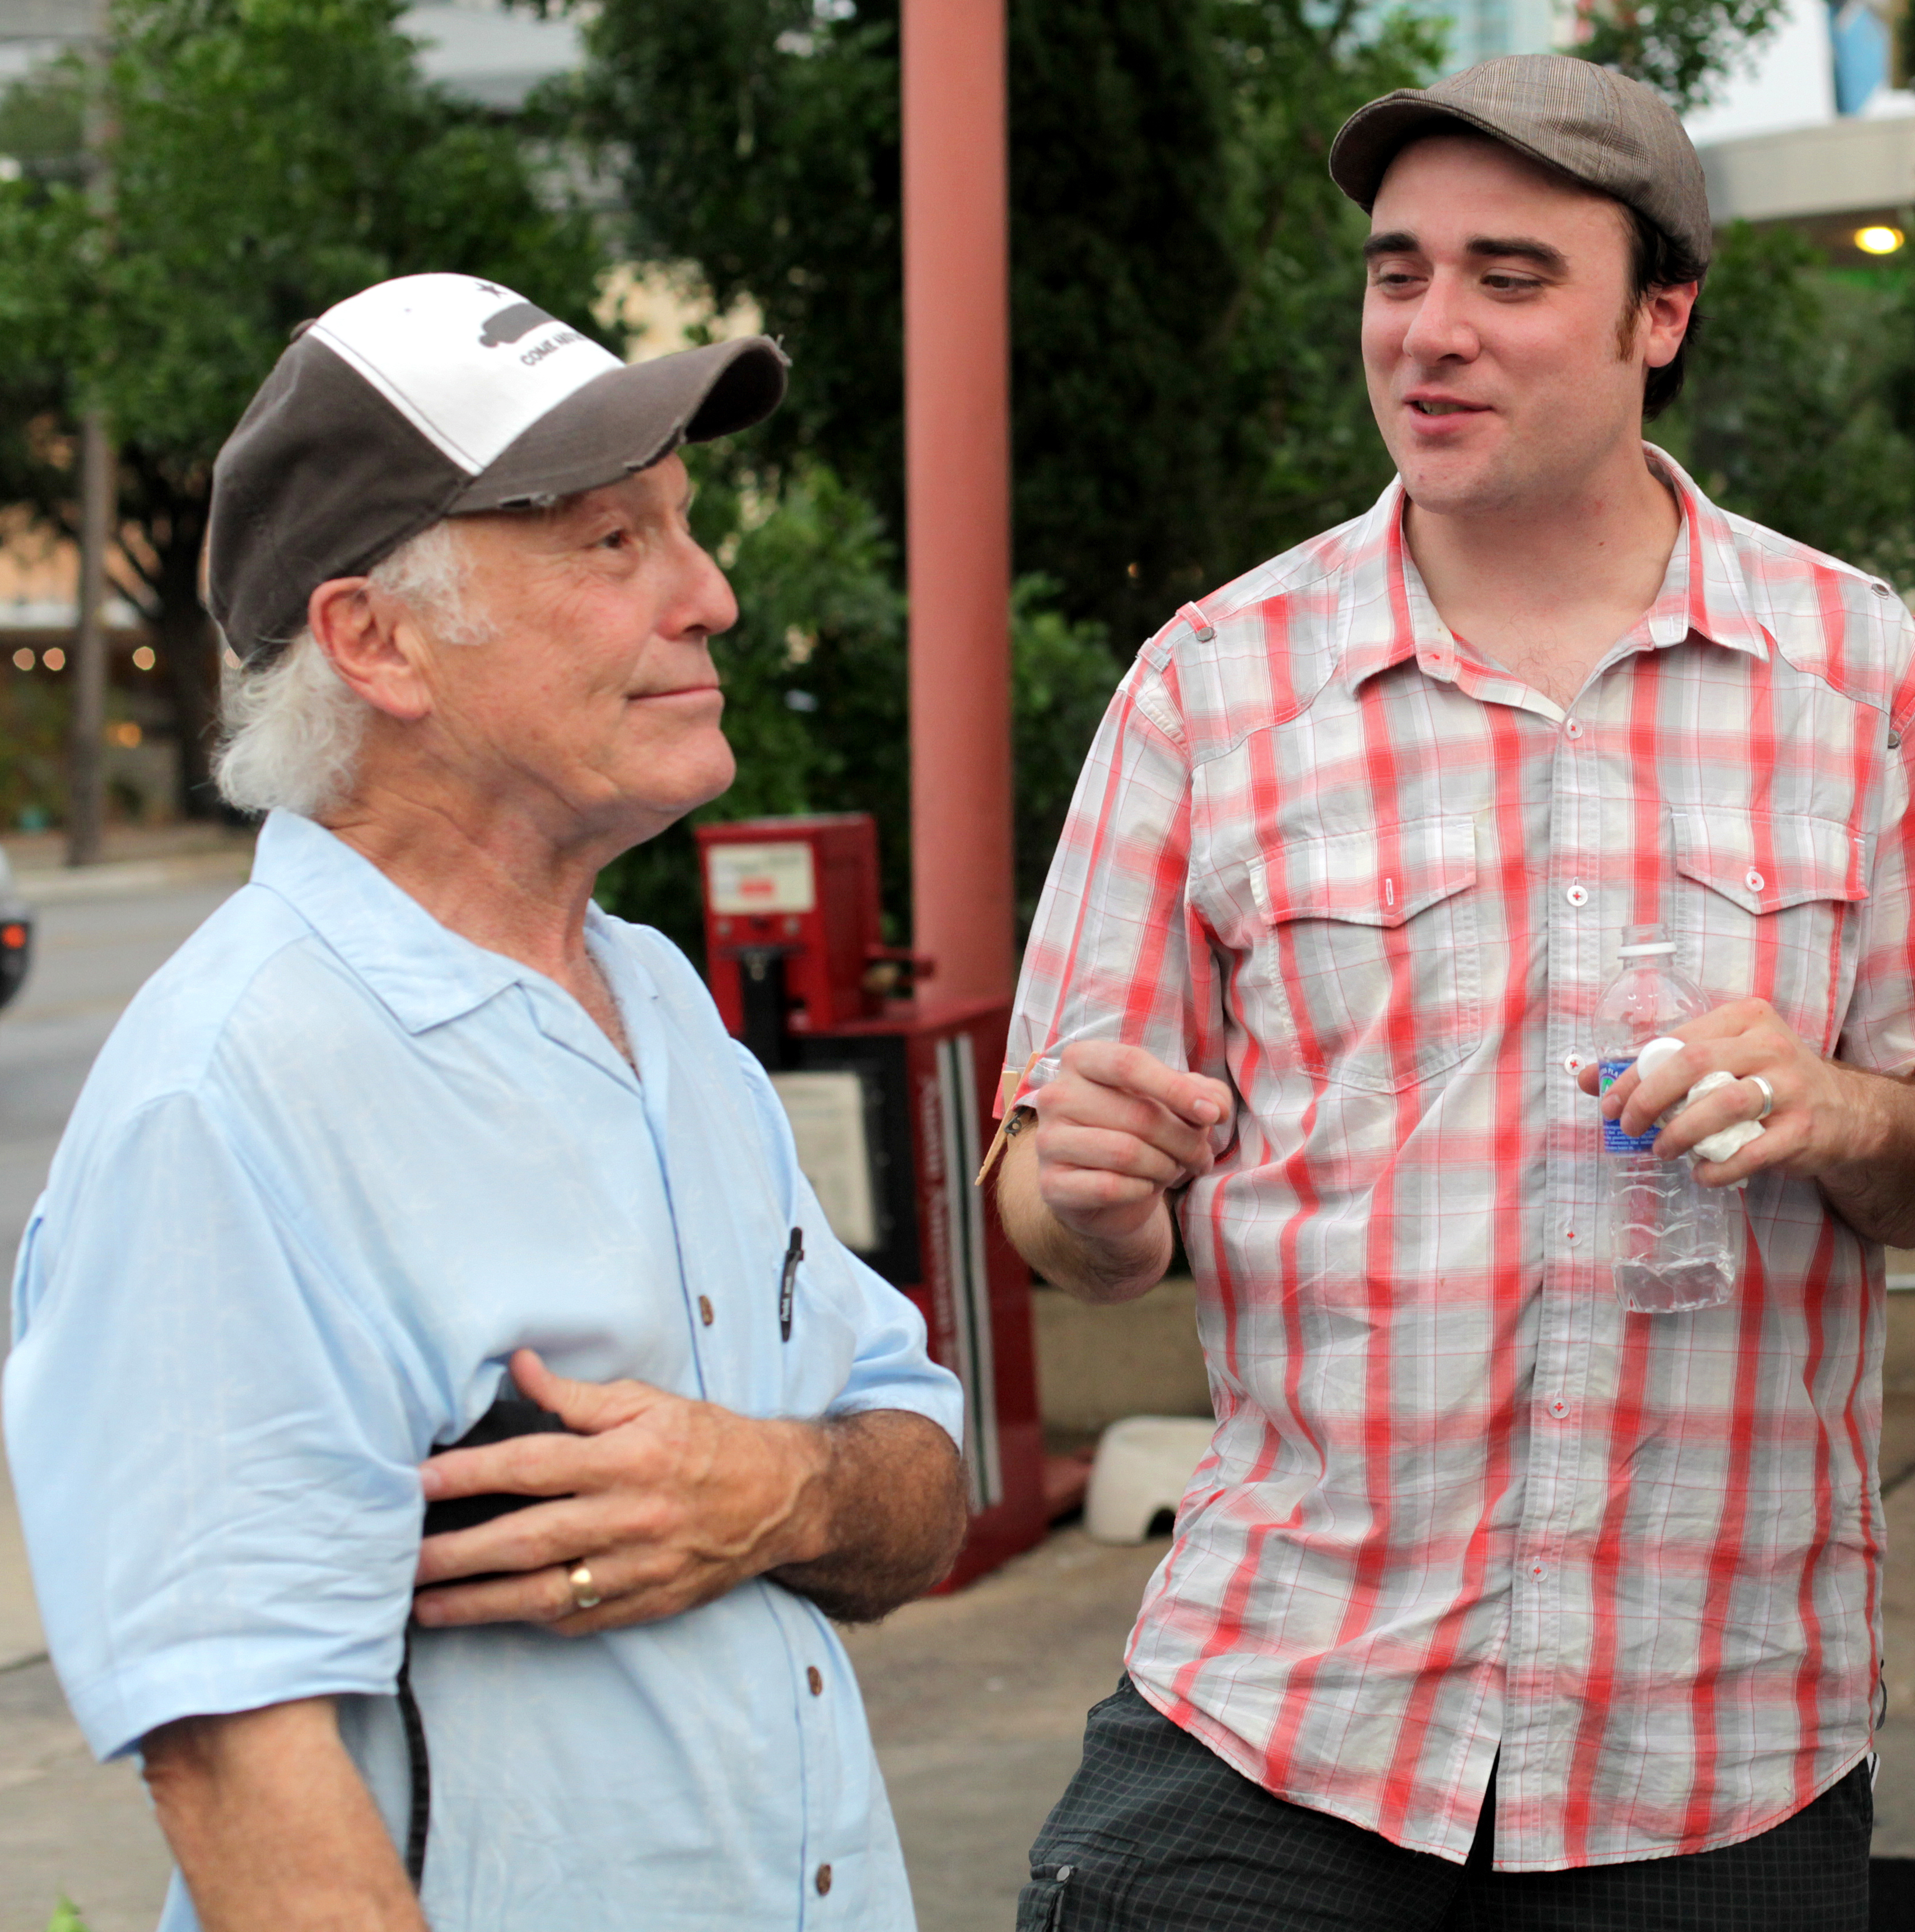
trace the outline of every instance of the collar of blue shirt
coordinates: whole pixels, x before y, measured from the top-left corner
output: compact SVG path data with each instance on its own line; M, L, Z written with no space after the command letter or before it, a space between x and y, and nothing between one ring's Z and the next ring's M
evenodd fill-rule
M444 926L377 867L335 835L308 818L275 810L260 830L251 880L285 899L391 1011L407 1031L416 1034L464 1016L516 984L552 988L554 982L531 967L479 946ZM620 961L638 992L656 999L658 990L638 961L627 956ZM587 913L587 936L602 937L605 917L594 904Z

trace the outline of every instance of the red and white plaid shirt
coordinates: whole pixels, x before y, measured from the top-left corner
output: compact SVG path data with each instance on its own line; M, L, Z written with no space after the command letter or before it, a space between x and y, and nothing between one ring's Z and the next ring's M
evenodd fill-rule
M1445 628L1402 544L1402 492L1182 612L1139 653L1090 754L1030 940L1008 1057L1040 1084L1069 1041L1116 1038L1232 1084L1240 1108L1181 1208L1218 1425L1142 1606L1128 1666L1142 1694L1243 1773L1276 1794L1454 1861L1465 1858L1497 1751L1497 1864L1535 1870L1696 1852L1748 1838L1804 1807L1868 1749L1879 1659L1880 1251L1829 1214L1812 1184L1762 1176L1748 1189L1748 1265L1732 1306L1677 1317L1625 1314L1597 1250L1599 1123L1575 1079L1625 924L1667 922L1682 968L1718 1000L1759 994L1817 1049L1892 1076L1915 1069L1910 616L1887 586L1715 508L1660 453L1685 519L1659 597L1564 712Z

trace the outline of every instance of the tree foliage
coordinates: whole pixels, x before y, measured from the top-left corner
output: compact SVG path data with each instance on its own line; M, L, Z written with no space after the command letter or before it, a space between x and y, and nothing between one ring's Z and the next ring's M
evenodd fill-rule
M887 931L897 938L909 930L908 728L904 599L895 582L896 554L872 506L826 467L800 457L775 480L740 470L722 447L687 452L700 488L692 511L694 531L726 570L740 608L738 625L712 644L725 689L725 729L737 758L738 777L725 795L660 837L627 854L601 875L599 899L620 915L658 926L696 957L703 947L691 823L818 810L865 810L877 820ZM1082 760L1116 678L1101 631L1066 620L1050 604L1046 582L1027 579L1016 587L1013 616L1017 848L1021 920L1028 922Z
M753 456L777 464L821 452L842 482L878 506L888 527L899 529L903 472L898 1L613 0L587 17L587 70L548 94L553 131L582 136L624 177L628 251L638 260L694 263L721 311L745 296L800 358L794 389L784 409L752 440Z
M1752 66L1753 56L1787 16L1787 0L1653 0L1644 5L1631 0L1598 0L1578 15L1584 36L1573 51L1658 89L1685 114L1716 98L1721 82L1738 68Z
M123 586L153 615L181 723L188 784L201 783L214 665L197 586L214 455L299 322L375 280L425 269L468 270L521 287L588 331L602 253L585 216L552 207L518 134L425 86L397 24L401 0L119 0L113 11L113 56L100 82L73 62L27 85L8 105L8 123L41 146L18 181L0 184L0 322L14 353L0 396L0 484L63 527L76 523L73 428L87 406L104 406L119 442L127 554L139 580ZM53 152L60 128L77 128L88 88L101 86L110 194L95 200Z
M1340 119L1371 95L1427 77L1438 52L1435 29L1403 16L1286 0L1010 0L1009 38L1016 556L1019 572L1048 575L1071 618L1103 623L1124 652L1180 602L1237 572L1379 488L1388 468L1364 414L1355 352L1360 215L1340 200L1324 169ZM623 172L637 252L696 265L721 308L749 295L795 356L793 401L753 446L773 464L815 452L900 528L902 436L897 0L605 0L587 21L588 74L550 102L560 122L584 130Z
M1907 585L1915 583L1915 282L1894 272L1836 272L1794 230L1736 226L1722 238L1707 281L1708 326L1691 350L1689 380L1676 409L1652 430L1718 502L1788 536Z

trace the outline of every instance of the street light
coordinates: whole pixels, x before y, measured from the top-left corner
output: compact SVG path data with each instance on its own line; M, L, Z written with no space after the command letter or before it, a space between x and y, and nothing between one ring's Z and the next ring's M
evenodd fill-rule
M1872 224L1856 230L1853 239L1856 248L1865 254L1877 256L1892 254L1903 248L1906 238L1902 230L1888 225Z

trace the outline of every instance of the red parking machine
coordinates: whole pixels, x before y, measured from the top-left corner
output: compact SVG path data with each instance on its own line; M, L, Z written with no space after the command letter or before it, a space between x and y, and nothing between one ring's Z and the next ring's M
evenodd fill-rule
M926 1320L932 1354L964 1383L973 1523L951 1584L968 1581L1040 1540L1047 1526L1043 1452L1035 1384L1028 1269L1004 1236L973 1179L993 1130L993 1100L1009 1025L1007 1004L893 997L904 977L929 977L931 964L881 944L876 827L867 814L752 820L695 827L703 877L709 979L725 1024L765 1064L791 1118L800 1161L840 1239L916 1303Z

